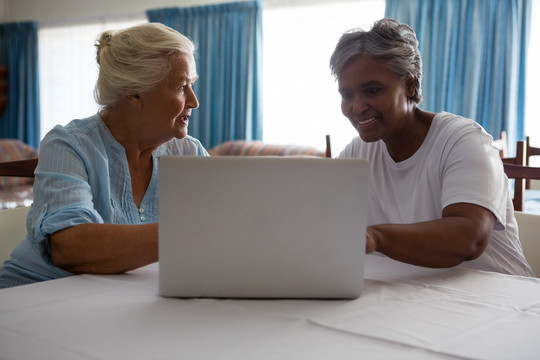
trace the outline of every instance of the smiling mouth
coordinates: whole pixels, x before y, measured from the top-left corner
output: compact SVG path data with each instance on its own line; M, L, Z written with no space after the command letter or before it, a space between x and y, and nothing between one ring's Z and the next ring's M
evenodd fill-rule
M187 116L181 116L178 118L182 123L187 124L189 123L189 115L185 115Z
M360 121L356 121L357 126L361 127L366 126L374 122L376 119L377 118L373 117L366 120Z

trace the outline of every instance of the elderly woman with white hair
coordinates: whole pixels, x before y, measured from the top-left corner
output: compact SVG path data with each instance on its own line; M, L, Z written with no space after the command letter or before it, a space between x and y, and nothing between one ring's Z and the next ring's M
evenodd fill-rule
M28 236L19 244L0 270L0 288L8 287L83 273L108 274L125 272L158 261L158 197L158 159L164 155L209 155L198 140L188 135L188 124L192 110L198 107L198 101L192 87L197 78L193 42L173 29L157 23L149 23L118 31L105 31L96 43L99 74L94 94L100 107L99 112L89 118L74 120L65 126L57 126L46 135L41 144L39 162L35 172L34 201L27 219Z
M341 37L330 60L330 67L338 82L342 111L359 134L339 155L344 158L366 158L371 164L371 181L369 189L369 214L365 248L368 253L376 251L396 260L416 265L433 268L459 266L532 277L533 273L523 255L512 204L508 191L508 182L497 150L492 144L492 139L477 122L446 112L434 113L419 109L421 100L422 62L415 33L411 27L391 19L381 19L369 31L352 30Z

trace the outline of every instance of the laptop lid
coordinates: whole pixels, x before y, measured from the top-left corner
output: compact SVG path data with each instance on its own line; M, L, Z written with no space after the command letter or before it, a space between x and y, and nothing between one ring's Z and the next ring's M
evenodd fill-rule
M354 298L360 296L363 283L369 169L367 161L359 159L337 159L290 157L237 157L229 156L213 157L167 156L159 160L159 288L161 295L171 297L280 298Z

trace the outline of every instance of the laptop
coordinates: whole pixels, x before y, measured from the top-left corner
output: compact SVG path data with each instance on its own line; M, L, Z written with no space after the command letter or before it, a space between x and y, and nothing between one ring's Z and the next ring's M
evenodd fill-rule
M166 297L258 298L342 299L356 298L361 295L363 284L369 167L366 160L297 157L241 156L198 157L188 156L165 156L159 160L159 293Z

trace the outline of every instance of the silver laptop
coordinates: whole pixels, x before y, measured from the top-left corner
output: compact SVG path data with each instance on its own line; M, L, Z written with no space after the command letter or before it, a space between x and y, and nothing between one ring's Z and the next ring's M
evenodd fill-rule
M238 157L228 156L214 157L168 156L159 160L159 291L162 296L175 297L264 298L355 298L360 296L363 284L369 167L367 161L358 159L340 159L288 157Z

